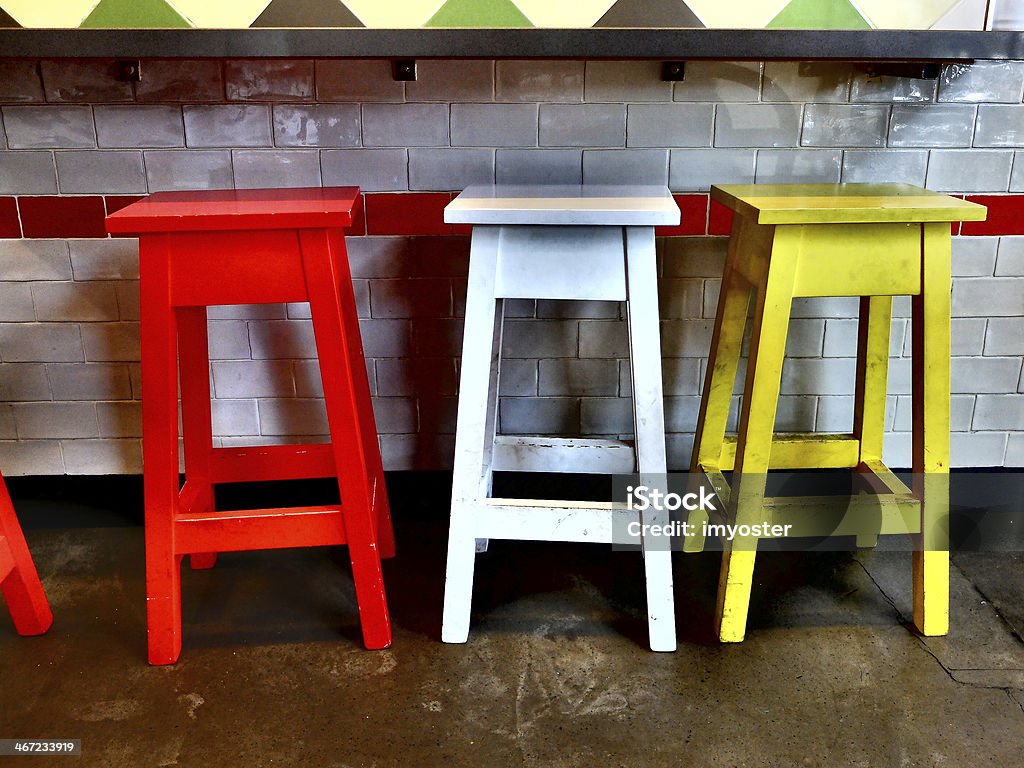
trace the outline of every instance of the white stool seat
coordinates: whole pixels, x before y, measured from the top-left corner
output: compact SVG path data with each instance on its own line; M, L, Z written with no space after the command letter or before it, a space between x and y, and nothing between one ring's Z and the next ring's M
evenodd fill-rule
M458 413L442 639L448 643L468 640L475 555L491 539L597 542L612 543L613 520L641 520L641 515L622 504L540 499L505 499L492 497L493 471L524 471L664 475L666 464L654 226L679 224L680 211L665 186L479 186L468 187L445 209L445 222L473 225ZM626 301L629 329L635 441L497 435L498 384L504 299L511 298ZM670 651L676 647L670 552L643 540L650 645L653 650ZM641 523L664 523L664 513L644 513Z
M680 212L667 187L647 185L622 186L606 185L476 185L466 188L445 210L445 223L516 225L655 226L679 224Z

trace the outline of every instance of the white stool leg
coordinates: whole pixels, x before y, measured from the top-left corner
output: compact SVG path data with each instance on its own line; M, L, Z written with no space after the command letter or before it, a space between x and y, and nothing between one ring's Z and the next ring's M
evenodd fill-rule
M627 288L628 294L627 304L634 417L638 473L651 477L649 482L664 489L667 469L659 319L654 230L649 227L627 227L625 231ZM676 651L676 642L671 550L667 537L643 537L643 544L650 645L653 651ZM642 518L642 524L666 524L670 521L667 511L646 511Z
M479 501L490 485L490 457L492 453L497 405L497 379L500 356L501 320L495 295L495 281L499 236L499 228L495 226L475 226L472 238L458 407L451 510L442 627L442 641L452 643L462 643L468 640L476 546L475 533Z

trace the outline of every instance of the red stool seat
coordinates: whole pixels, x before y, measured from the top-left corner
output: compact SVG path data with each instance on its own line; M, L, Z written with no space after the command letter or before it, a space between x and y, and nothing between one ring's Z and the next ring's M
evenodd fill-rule
M150 664L174 664L181 651L181 558L190 554L193 568L212 567L217 552L323 545L348 544L365 646L372 649L390 646L391 633L379 558L394 554L394 541L343 233L359 197L358 187L157 193L106 217L109 232L138 234L140 240L141 343L148 642ZM214 449L212 441L207 305L305 302L310 306L331 439L331 443ZM213 485L220 483L337 477L341 505L219 512L214 509ZM185 472L184 485L179 480L178 434L179 377Z
M17 632L22 635L39 635L44 633L52 626L53 616L2 477L0 475L0 587Z

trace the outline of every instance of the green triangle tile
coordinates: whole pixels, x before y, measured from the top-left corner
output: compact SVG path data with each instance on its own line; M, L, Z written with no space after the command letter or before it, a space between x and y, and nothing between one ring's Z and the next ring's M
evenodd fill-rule
M102 0L84 20L80 27L91 28L176 28L192 26L164 0Z
M0 28L20 28L21 25L12 17L0 7Z
M767 28L814 29L871 29L870 25L848 0L792 0L778 15L767 24Z
M509 0L448 0L423 26L428 27L532 27L533 25L525 15Z
M253 23L251 27L362 27L366 26L339 0L274 0Z
M594 27L674 27L703 28L704 24L682 0L619 0L595 23Z

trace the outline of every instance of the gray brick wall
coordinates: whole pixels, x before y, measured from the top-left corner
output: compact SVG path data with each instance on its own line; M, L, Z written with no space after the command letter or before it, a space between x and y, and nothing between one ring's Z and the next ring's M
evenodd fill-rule
M811 181L905 181L957 194L1024 192L1024 61L947 65L938 81L868 77L843 63L692 62L682 83L662 83L652 62L422 61L417 82L395 83L387 61L246 61L145 61L143 82L132 85L112 79L110 62L0 61L0 196L141 194L170 189L357 184L366 192L454 191L470 183L667 183L677 193L706 193L712 183ZM0 239L0 467L10 475L138 472L141 468L137 242L131 239ZM366 237L349 239L356 298L385 465L390 469L439 468L451 465L468 254L466 237ZM632 430L626 330L620 305L518 300L507 305L500 424L507 433L622 435ZM1024 237L958 237L954 239L952 445L954 466L1024 465ZM215 441L222 446L323 438L325 418L307 304L214 308L209 311ZM669 458L676 469L688 463L726 245L722 236L660 239L659 266ZM815 299L795 302L777 424L779 429L846 430L852 426L856 299ZM908 304L898 301L893 331L885 458L897 467L908 465L911 427Z

